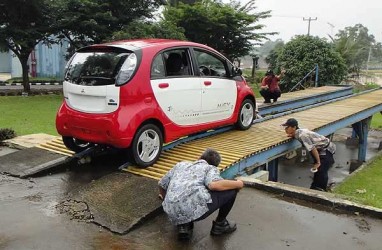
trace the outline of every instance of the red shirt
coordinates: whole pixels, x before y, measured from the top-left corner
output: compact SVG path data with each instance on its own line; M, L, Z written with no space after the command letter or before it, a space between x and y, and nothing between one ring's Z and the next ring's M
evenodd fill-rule
M276 76L265 76L262 81L261 86L268 86L270 92L274 92L276 90L280 90L279 85L280 78Z

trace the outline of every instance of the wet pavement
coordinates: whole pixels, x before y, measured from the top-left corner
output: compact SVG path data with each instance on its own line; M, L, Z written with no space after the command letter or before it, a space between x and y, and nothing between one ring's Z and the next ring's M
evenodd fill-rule
M163 213L148 221L126 235L113 234L99 225L71 218L66 214L60 214L56 207L66 196L71 189L71 172L63 172L36 178L22 179L0 175L0 216L0 249L7 249L271 249L275 250L280 249L380 249L380 235L382 235L382 221L361 216L354 215L338 214L334 211L324 211L327 209L313 204L306 204L300 205L292 200L286 201L280 196L276 196L250 188L244 188L239 194L235 205L230 215L230 219L236 220L239 229L230 235L219 237L210 237L209 232L214 215L201 222L195 223L194 234L190 242L177 242L176 237L176 232Z
M68 164L27 179L22 179L0 174L0 249L268 249L272 250L285 249L381 249L380 236L382 232L382 220L338 211L316 204L295 200L278 195L267 193L248 187L239 192L238 198L229 218L237 222L238 230L230 235L219 237L210 237L209 232L215 215L195 224L194 234L190 242L177 242L176 231L162 212L155 217L147 220L127 234L114 234L106 228L94 222L91 206L97 207L98 205L85 196L72 196L90 190L95 194L103 195L102 190L90 188L97 182L111 180L117 175L122 179L129 174L117 172L122 161L113 157L98 158L90 164L82 165ZM329 175L332 181L339 182L349 174L348 161L357 157L357 147L345 145L344 141L352 130L346 129L338 131L334 139L337 145L336 162ZM280 181L308 188L311 182L309 168L306 164L291 164L300 160L298 156L295 160L281 160L279 175ZM376 154L378 146L381 140L380 133L370 133L367 156L369 158ZM127 194L123 190L119 194L122 207L128 201ZM114 204L114 199L104 195L103 204ZM106 189L118 189L119 181L113 185L113 181L106 185ZM0 148L0 155L14 152L14 149ZM106 214L110 212L106 206L100 204L99 209ZM112 221L117 227L122 221ZM82 200L89 202L90 206Z

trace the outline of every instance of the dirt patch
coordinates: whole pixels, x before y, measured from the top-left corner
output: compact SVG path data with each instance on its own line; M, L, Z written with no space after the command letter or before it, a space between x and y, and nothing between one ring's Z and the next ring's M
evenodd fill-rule
M361 232L369 232L371 230L370 227L369 223L363 218L356 218L355 221L356 221L356 225Z
M0 236L0 247L1 249L5 248L8 243L10 240L8 237L1 235Z
M80 201L72 200L69 199L56 205L56 209L62 214L67 214L70 218L71 220L75 220L85 222L93 222L93 216L90 211L88 205L84 202Z
M33 202L41 202L42 200L42 193L38 192L40 193L38 193L34 195L30 195L23 198Z

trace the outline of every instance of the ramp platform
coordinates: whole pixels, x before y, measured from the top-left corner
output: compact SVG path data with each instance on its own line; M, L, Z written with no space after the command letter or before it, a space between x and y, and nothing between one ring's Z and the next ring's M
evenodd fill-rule
M95 181L71 194L72 198L77 201L82 201L86 203L93 217L93 221L117 233L123 234L128 232L147 219L161 211L161 201L158 197L158 182L149 178L144 178L140 176L120 172L118 173L113 173Z
M14 152L0 157L0 172L9 174L10 175L23 178L27 177L42 171L53 167L63 163L68 159L68 156L64 156L60 154L52 152L42 149L36 147L32 147Z

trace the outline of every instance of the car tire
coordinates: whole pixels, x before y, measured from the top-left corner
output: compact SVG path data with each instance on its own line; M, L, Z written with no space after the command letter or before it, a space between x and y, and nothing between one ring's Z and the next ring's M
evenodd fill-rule
M242 103L239 111L238 118L236 123L236 127L240 130L246 130L250 128L255 117L255 106L252 100L248 99L245 99Z
M163 142L163 136L161 131L156 125L152 124L147 124L138 129L138 130L134 137L133 142L131 148L131 155L135 163L140 167L147 167L153 164L157 161L160 156L162 150Z
M79 153L85 150L93 145L92 143L86 142L79 139L73 138L74 137L63 136L62 139L65 146L69 149L75 152L75 153Z

